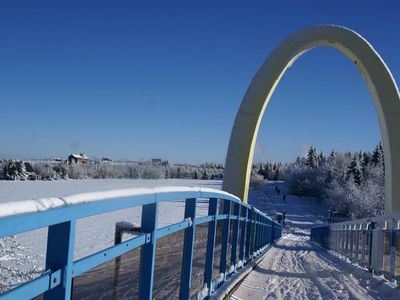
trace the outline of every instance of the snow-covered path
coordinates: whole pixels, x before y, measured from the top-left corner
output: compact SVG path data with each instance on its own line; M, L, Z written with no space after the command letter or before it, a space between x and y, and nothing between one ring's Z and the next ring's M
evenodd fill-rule
M231 299L400 299L400 292L398 288L394 288L389 285L381 278L375 277L367 271L341 259L310 241L309 236L309 228L316 223L320 223L323 215L323 209L308 200L302 200L291 196L287 197L286 204L282 200L281 194L278 198L275 192L275 185L270 184L265 191L253 191L253 203L259 207L266 206L270 212L279 211L286 211L287 221L293 225L285 231L284 236L269 249L258 265L243 281L231 297ZM283 184L280 192L284 191Z

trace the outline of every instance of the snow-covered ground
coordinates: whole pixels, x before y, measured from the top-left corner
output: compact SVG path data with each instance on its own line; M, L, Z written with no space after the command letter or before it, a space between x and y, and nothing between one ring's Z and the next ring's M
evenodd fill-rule
M221 181L181 180L175 179L157 180L105 179L99 180L35 181L0 181L0 203L15 201L21 201L51 197L65 197L75 194L133 188L147 188L171 186L202 187L221 189ZM5 238L0 240L0 292L8 289L20 283L35 277L44 269L44 258L46 247L47 229L40 229ZM127 221L140 224L141 218L141 207L136 207L77 220L74 258L75 260L97 252L105 248L112 246L114 242L115 224L120 221ZM159 222L158 227L166 226L183 220L184 212L184 201L175 201L177 202L161 203L159 210ZM199 205L197 215L207 215L207 205Z
M310 228L315 224L321 223L326 215L326 211L311 201L288 195L284 203L281 195L286 191L283 183L278 184L281 190L280 197L275 193L275 183L271 183L263 190L256 190L251 192L250 202L261 209L266 210L270 213L286 211L286 226L283 237L279 240L268 250L259 264L244 280L231 297L231 299L340 299L400 299L400 293L399 288L393 287L380 277L375 277L367 271L341 259L310 241L309 236Z

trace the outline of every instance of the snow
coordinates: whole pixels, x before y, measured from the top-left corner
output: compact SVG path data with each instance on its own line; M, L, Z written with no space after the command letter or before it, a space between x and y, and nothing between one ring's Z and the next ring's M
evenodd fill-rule
M84 193L58 198L42 198L35 200L13 201L0 204L0 217L4 217L13 215L43 211L53 208L64 206L84 203L104 200L108 199L125 198L136 196L141 196L154 194L156 199L158 194L173 192L202 192L207 193L218 192L225 195L236 198L239 202L240 199L231 194L221 191L217 191L214 189L197 187L175 186L170 187L138 188L112 190L108 191Z
M152 180L130 179L86 179L84 180L69 180L47 181L0 181L0 203L15 201L19 201L51 197L63 198L75 194L106 191L133 188L149 188L170 186L203 187L207 187L217 189L221 189L221 181L216 180L212 181L202 180L163 179Z
M261 208L265 208L271 213L286 211L286 224L291 224L285 228L283 237L270 247L256 268L249 274L232 294L230 299L400 299L400 293L399 288L395 287L382 278L374 276L366 270L355 265L322 248L309 240L310 229L313 225L322 223L327 212L320 206L311 201L288 195L285 203L282 199L282 191L285 192L285 187L283 183L278 184L281 190L280 197L275 194L275 183L271 183L263 190L252 191L250 197L252 204Z

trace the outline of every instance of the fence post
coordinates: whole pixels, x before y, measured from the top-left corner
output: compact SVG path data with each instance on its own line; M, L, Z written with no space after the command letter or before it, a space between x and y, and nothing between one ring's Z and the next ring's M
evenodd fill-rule
M228 246L229 241L230 225L230 219L231 201L227 200L224 200L224 203L223 214L228 214L228 218L224 220L223 219L222 236L221 254L220 265L220 273L223 273L225 278L227 259Z
M263 223L263 247L265 246L267 242L266 243L267 230L266 223L266 219L264 216Z
M246 219L243 221L241 221L241 232L240 241L239 256L239 260L241 260L244 265L245 242L246 231L247 215L248 211L247 207L243 206L242 207L241 216Z
M354 225L353 224L349 226L350 239L349 250L349 255L348 255L351 261L353 258L353 254L354 248L353 250L354 244L354 237L355 233L354 229Z
M271 238L270 243L272 243L275 239L275 223L273 222L271 222L271 236L270 240Z
M61 284L45 293L44 298L45 300L50 299L71 299L72 277L73 254L74 250L75 224L75 220L69 221L49 226L48 230L46 260L46 270L50 269L53 271L60 269L62 270Z
M372 247L373 243L373 229L375 229L376 223L371 221L369 230L370 232L369 238L368 259L368 268L371 272L372 270L372 255L373 251Z
M366 245L366 229L368 228L364 228L364 224L361 224L361 258L362 266L365 266L366 262L365 264Z
M255 220L254 233L254 244L253 253L258 250L259 234L259 221L260 217L259 214L256 214Z
M204 276L204 282L208 289L208 295L212 294L211 293L211 286L213 269L213 265L215 246L215 240L217 223L216 216L217 218L218 198L210 198L209 203L208 216L214 216L213 220L209 222L208 228L207 251L206 256L206 260Z
M393 218L392 223L391 230L390 249L390 280L392 280L396 275L396 255L397 251L396 247L397 247L396 243L398 227L397 229L397 223Z
M156 239L155 232L157 228L157 223L158 203L153 203L151 204L143 205L142 209L141 226L141 233L150 233L150 241L143 245L141 251L140 281L140 290L139 299L152 299L153 285L154 269L155 261L156 243Z
M246 241L245 256L246 260L249 260L250 258L251 238L252 226L253 213L254 213L252 209L248 210L248 216L246 232Z
M233 233L232 246L231 259L231 263L234 267L236 271L237 257L237 247L238 243L239 227L240 208L240 204L236 203L233 203L234 207L234 215L239 219L233 220Z
M183 254L182 265L181 280L180 295L180 299L188 299L190 290L191 283L192 269L193 252L195 233L195 225L194 221L196 216L196 198L186 199L185 208L185 212L184 219L190 218L192 221L192 225L185 229L184 238Z

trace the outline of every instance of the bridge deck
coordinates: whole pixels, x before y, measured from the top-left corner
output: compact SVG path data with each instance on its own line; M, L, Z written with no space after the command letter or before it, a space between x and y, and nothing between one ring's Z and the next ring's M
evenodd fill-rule
M252 196L257 206L269 207L270 211L286 211L286 220L292 225L286 229L286 235L270 248L258 265L244 280L232 295L230 299L400 299L400 290L391 286L379 277L375 277L367 271L350 263L319 247L309 240L309 228L315 223L321 222L321 217L324 213L317 205L313 205L310 201L305 201L289 196L284 204L281 197L286 188L281 184L281 195L276 195L275 186L271 184L266 190L255 192Z

